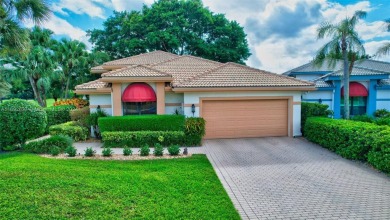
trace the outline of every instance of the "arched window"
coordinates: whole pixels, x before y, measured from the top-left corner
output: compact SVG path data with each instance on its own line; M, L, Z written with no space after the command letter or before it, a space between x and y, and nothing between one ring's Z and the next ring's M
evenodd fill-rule
M350 99L349 101L350 111L350 115L362 115L366 114L368 92L365 86L357 82L350 82L350 86L349 88L350 90L349 95ZM344 86L341 90L341 112L343 115L344 111Z
M125 90L122 95L123 109L123 115L137 115L152 114L156 114L156 110L157 106L156 101L156 95L152 87L145 83L131 83Z

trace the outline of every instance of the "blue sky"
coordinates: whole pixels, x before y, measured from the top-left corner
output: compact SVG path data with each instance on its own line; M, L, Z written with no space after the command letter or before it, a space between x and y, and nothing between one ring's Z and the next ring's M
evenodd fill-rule
M326 40L316 40L316 30L319 24L324 21L337 21L352 14L357 10L364 10L368 12L367 18L358 24L358 31L365 44L366 49L369 54L373 54L380 45L390 40L390 33L385 31L383 20L390 17L390 0L373 0L367 1L345 0L229 0L203 0L205 6L217 13L224 13L228 19L236 20L243 26L248 36L248 40L252 55L246 63L250 66L279 73L303 64L311 60L316 52ZM66 37L86 42L91 49L86 33L87 29L101 29L104 21L112 14L113 10L140 10L143 4L150 5L154 0L53 0L48 1L53 11L50 20L44 23L44 27L53 30L57 38ZM390 62L390 57L377 58Z

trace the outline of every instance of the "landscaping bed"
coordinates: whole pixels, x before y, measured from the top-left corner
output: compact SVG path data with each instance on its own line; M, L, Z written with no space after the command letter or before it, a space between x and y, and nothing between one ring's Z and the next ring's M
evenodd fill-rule
M149 160L170 159L185 158L193 156L191 155L193 154L181 155L173 156L169 155L157 156L152 155L146 156L142 156L134 154L134 155L129 156L125 156L122 154L114 154L109 157L101 155L95 155L91 157L89 157L82 155L78 155L74 157L69 157L69 156L65 154L61 154L56 156L53 156L49 154L41 154L40 156L47 158L58 159L79 159L100 160Z
M9 219L240 219L238 214L205 155L194 155L188 158L165 160L127 161L71 160L55 160L41 157L35 154L16 153L0 154L0 189L0 215Z

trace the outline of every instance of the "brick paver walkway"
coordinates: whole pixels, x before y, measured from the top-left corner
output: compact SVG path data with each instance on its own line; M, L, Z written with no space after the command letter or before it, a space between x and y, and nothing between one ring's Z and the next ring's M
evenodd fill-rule
M257 138L253 139L206 140L203 148L237 209L243 219L390 219L390 178L362 164L344 159L329 151L299 138Z

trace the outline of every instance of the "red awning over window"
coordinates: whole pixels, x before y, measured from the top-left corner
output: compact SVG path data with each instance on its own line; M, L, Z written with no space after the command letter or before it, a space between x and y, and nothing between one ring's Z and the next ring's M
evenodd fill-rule
M368 96L368 92L365 86L359 83L355 82L350 82L350 86L349 90L350 90L349 96L352 97L366 97ZM344 86L341 90L341 96L344 96Z
M125 102L152 102L156 101L156 95L152 87L149 85L145 83L133 83L128 86L125 90L122 95L122 101Z

